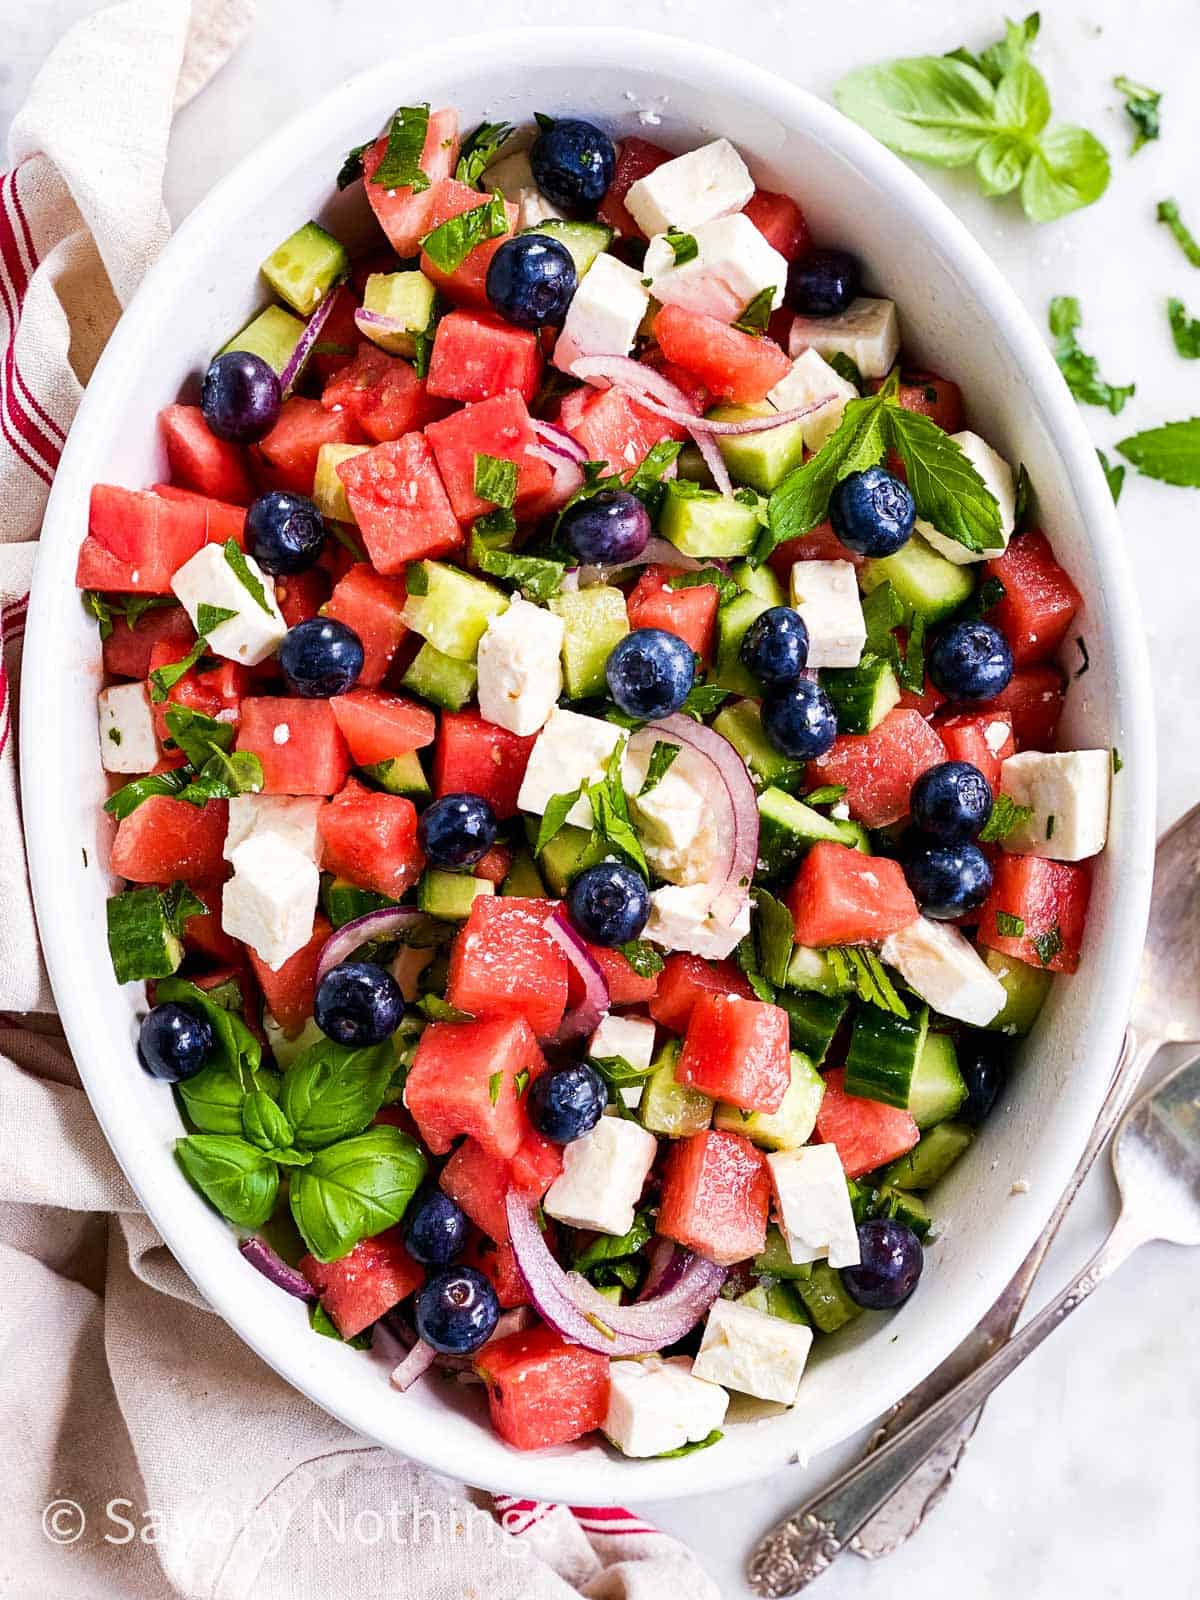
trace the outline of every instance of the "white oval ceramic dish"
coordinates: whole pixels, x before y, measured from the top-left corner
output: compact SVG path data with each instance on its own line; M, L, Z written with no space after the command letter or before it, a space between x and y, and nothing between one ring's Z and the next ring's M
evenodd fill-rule
M551 29L480 36L370 70L311 106L219 184L180 229L120 322L84 398L51 495L30 609L23 684L22 775L29 858L47 963L79 1069L108 1139L168 1245L209 1301L280 1374L360 1434L478 1485L573 1503L617 1503L712 1491L763 1475L798 1455L810 1457L879 1415L927 1373L978 1320L1028 1249L1081 1151L1115 1061L1143 936L1152 862L1154 757L1148 670L1119 528L1093 448L1040 336L981 248L913 172L824 103L743 61L677 39L617 30ZM894 1318L864 1316L846 1335L823 1343L790 1414L730 1429L719 1447L683 1459L629 1463L598 1442L527 1455L511 1451L486 1426L481 1391L429 1380L402 1396L389 1387L386 1365L311 1334L303 1308L272 1287L238 1256L231 1231L185 1182L170 1153L180 1126L170 1093L139 1070L133 1048L142 987L115 985L104 939L108 836L93 703L100 673L97 631L78 602L72 579L93 481L142 486L164 475L154 417L261 301L257 264L305 218L318 215L345 230L362 214L361 195L334 196L333 180L345 151L378 129L398 103L455 104L467 129L487 115L523 122L536 110L588 116L618 136L639 133L681 150L720 133L739 145L763 185L796 195L819 239L857 250L875 286L899 302L906 352L962 383L972 424L1012 462L1024 461L1038 490L1043 523L1085 597L1090 673L1072 684L1063 728L1067 745L1118 745L1125 763L1115 786L1109 850L1098 865L1082 970L1056 986L1003 1108L935 1196L940 1230L918 1295Z

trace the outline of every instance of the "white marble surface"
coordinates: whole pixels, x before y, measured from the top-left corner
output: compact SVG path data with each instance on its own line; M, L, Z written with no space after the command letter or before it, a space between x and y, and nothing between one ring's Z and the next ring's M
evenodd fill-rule
M874 1567L846 1557L818 1591L845 1600L891 1600L897 1593L919 1593L924 1600L1124 1600L1137 1592L1200 1595L1200 1545L1195 1532L1200 1490L1200 1412L1195 1383L1200 1284L1196 1261L1164 1246L1144 1251L1009 1382L991 1406L950 1497L907 1549ZM965 175L926 172L1002 266L1040 324L1053 293L1079 294L1086 319L1082 340L1111 382L1137 381L1138 393L1119 419L1089 408L1086 419L1102 447L1154 422L1200 413L1200 370L1174 355L1163 310L1165 296L1176 293L1200 315L1200 278L1153 219L1155 201L1170 193L1200 223L1200 99L1194 90L1200 19L1194 0L1043 0L1040 57L1059 117L1093 127L1114 153L1114 180L1100 205L1055 225L1034 229L1011 203L983 201ZM440 36L493 26L580 21L580 7L570 0L454 0L435 8L380 4L380 0L260 0L260 22L238 57L179 121L169 170L168 201L176 219L273 126L342 75ZM947 8L915 0L761 1L755 8L710 0L589 0L588 22L636 24L738 51L822 93L848 67L888 56L985 43L1000 27L1000 0L962 0ZM1161 825L1176 817L1200 792L1200 741L1194 732L1199 494L1139 480L1130 472L1121 506L1158 686ZM849 1449L765 1483L712 1500L639 1508L695 1546L729 1597L744 1595L739 1570L752 1538L851 1459ZM40 61L67 26L96 7L88 0L1 0L0 127L6 127ZM1047 1288L1059 1284L1098 1242L1114 1206L1111 1180L1101 1172L1089 1184L1046 1271ZM1120 71L1165 90L1163 140L1127 160L1128 128L1109 80Z

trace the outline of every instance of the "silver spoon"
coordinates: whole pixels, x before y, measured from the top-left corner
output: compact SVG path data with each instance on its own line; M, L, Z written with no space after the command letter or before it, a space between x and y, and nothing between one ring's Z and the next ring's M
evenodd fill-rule
M747 1570L753 1591L772 1600L795 1594L826 1570L854 1534L882 1505L901 1478L976 1410L993 1390L1140 1245L1154 1240L1200 1247L1200 1058L1178 1069L1133 1106L1120 1128L1113 1149L1113 1165L1123 1205L1115 1227L1082 1272L1053 1301L971 1375L869 1457L845 1474L804 1510L779 1524L755 1549Z

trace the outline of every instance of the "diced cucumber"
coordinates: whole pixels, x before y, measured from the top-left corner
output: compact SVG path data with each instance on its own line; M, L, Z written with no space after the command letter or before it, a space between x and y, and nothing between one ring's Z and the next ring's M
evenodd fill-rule
M692 488L686 480L667 482L658 521L658 532L683 553L700 558L729 558L747 555L752 551L759 537L760 527L757 509L713 491Z
M818 1066L823 1059L849 1007L846 998L815 993L797 993L784 988L777 992L776 1003L788 1014L791 1048L802 1052Z
M1030 1032L1040 1012L1053 981L1053 975L1050 971L1035 967L999 951L987 947L982 953L988 968L1004 987L1007 998L1002 1010L986 1026L989 1031L996 1031L1015 1036L1022 1036Z
M395 757L367 765L360 769L367 778L386 792L412 798L427 796L432 792L417 751L409 751Z
M795 1287L815 1327L823 1333L833 1333L857 1317L862 1309L846 1292L839 1272L829 1266L828 1261L820 1260L811 1264L807 1277L797 1277Z
M715 435L716 443L732 477L737 481L769 495L802 459L804 450L802 422L794 421L759 432L743 435ZM771 414L777 409L765 400L754 404L717 406L707 413L710 418L720 421L740 421Z
M842 830L843 838L842 842L850 848L857 850L861 853L869 855L873 853L872 843L869 832L862 823L854 819L838 820L838 826Z
M109 897L106 908L108 944L113 968L118 983L168 977L177 970L183 958L183 945L170 924L163 894L155 887L128 890Z
M901 1190L885 1186L876 1192L873 1215L892 1218L911 1228L918 1238L923 1240L931 1231L933 1224L932 1215L918 1196Z
M967 1089L958 1067L954 1040L948 1034L930 1033L926 1038L910 1084L907 1108L922 1131L955 1116L967 1095Z
M761 694L761 686L740 660L740 649L746 634L757 617L772 607L772 601L749 592L739 594L718 609L715 684L732 692L751 697Z
M795 945L789 964L786 980L788 986L793 989L827 995L836 995L849 992L848 986L840 983L824 950Z
M588 830L571 825L563 827L546 846L540 855L540 866L547 885L555 895L561 897L565 894L590 838Z
M473 662L458 660L444 654L428 642L423 644L403 676L402 683L405 688L446 709L459 710L467 703L475 692L477 671Z
M877 1101L901 1109L908 1109L912 1085L928 1032L929 1008L922 1007L906 1019L868 1004L862 1004L856 1012L845 1067L845 1092L850 1095Z
M584 276L598 255L608 248L614 238L614 230L606 224L592 221L573 221L551 218L521 231L527 234L541 234L552 238L567 248L574 262L578 279Z
M345 488L336 470L340 463L369 449L367 445L324 443L318 451L312 491L312 498L323 517L335 521L356 524L356 519L348 501Z
M822 841L850 844L842 824L773 785L758 796L758 808L760 816L759 871L771 879L786 875L814 843Z
M679 1040L671 1040L664 1046L645 1083L638 1111L639 1120L648 1131L659 1135L680 1138L702 1132L710 1126L715 1102L699 1091L681 1084L676 1080L675 1071L680 1049Z
M577 699L606 692L605 666L612 649L630 631L624 594L616 587L596 585L572 592L568 591L551 597L547 607L564 621L564 635L561 655L565 689L570 698Z
M469 915L473 901L477 896L494 894L495 886L489 881L461 873L427 868L418 883L417 898L418 908L432 916L447 920L463 920Z
M911 1151L888 1166L881 1175L881 1187L923 1192L932 1187L965 1151L973 1140L975 1130L961 1122L947 1121L930 1128Z
M259 356L279 375L286 367L305 328L305 323L281 307L273 305L267 307L222 347L218 354L223 354L233 351L246 351Z
M363 311L389 319L387 326L375 326L365 317L359 332L390 354L412 357L416 352L417 335L427 331L433 318L436 290L432 282L418 269L390 273L374 273L367 278L363 296Z
M618 1283L607 1285L595 1286L598 1295L615 1305L620 1304L622 1297L622 1286Z
M791 1075L788 1088L778 1109L774 1113L752 1112L748 1115L734 1105L719 1103L714 1114L714 1126L726 1132L740 1133L756 1144L773 1151L803 1147L811 1137L825 1088L823 1079L807 1056L794 1049L791 1053Z
M931 623L941 620L960 607L974 590L975 580L971 565L957 565L939 554L918 534L914 533L902 548L891 556L867 560L859 570L860 585L865 592L870 592L886 581L890 581L898 598L910 613L916 612Z
M811 1326L811 1320L803 1303L792 1285L783 1281L770 1284L758 1284L738 1297L736 1302L792 1323Z
M388 908L396 903L385 896L361 888L347 880L326 874L321 878L320 893L320 905L335 929L373 911Z
M867 652L854 668L825 668L819 673L820 684L832 702L837 716L838 732L850 734L864 734L873 730L901 699L901 688L891 665L879 656Z
M773 786L785 791L795 787L803 777L805 764L784 755L772 745L762 728L760 708L754 700L746 699L723 708L713 722L714 730L732 744L748 767L756 788Z
M461 662L474 662L480 641L490 619L508 609L509 599L500 589L455 567L431 560L411 563L406 571L407 597L402 615L403 622L443 654Z
M532 898L546 898L545 885L529 850L521 849L515 853L501 888L502 896Z
M796 1280L809 1275L810 1264L797 1264L792 1261L783 1234L776 1225L772 1224L768 1226L764 1250L753 1260L753 1269L756 1275L788 1280Z
M261 264L260 272L275 291L293 310L306 318L312 313L340 275L348 269L349 261L346 251L340 242L314 221L308 221L294 232Z
M702 454L695 444L690 442L684 444L677 458L677 477L684 480L697 483L706 488L713 488L713 479Z
M779 606L788 604L788 597L783 586L775 576L770 567L764 564L756 567L745 561L740 561L731 566L730 575L743 592L755 594L766 600L770 606Z

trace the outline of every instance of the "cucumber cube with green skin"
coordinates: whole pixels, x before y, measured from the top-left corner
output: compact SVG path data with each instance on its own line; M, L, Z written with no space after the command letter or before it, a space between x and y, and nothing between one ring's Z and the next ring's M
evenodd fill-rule
M785 1280L797 1280L810 1275L810 1264L797 1264L792 1261L785 1239L777 1226L772 1224L768 1227L764 1249L753 1261L753 1270L756 1275Z
M822 841L853 845L854 841L848 837L844 824L807 805L781 789L771 786L758 796L760 827L758 854L760 875L770 879L785 876L814 843Z
M891 1218L911 1228L918 1238L924 1240L932 1229L933 1219L928 1209L917 1195L885 1186L876 1192L873 1215Z
M1035 967L991 948L981 950L988 968L1004 987L1007 998L1000 1012L985 1027L990 1031L997 1031L1014 1037L1029 1034L1040 1012L1053 981L1053 975L1050 971Z
M465 874L427 868L418 884L417 895L418 908L430 915L445 920L462 921L469 915L473 901L477 896L495 894L495 885L489 881Z
M823 1260L810 1263L808 1276L795 1279L795 1287L816 1329L824 1333L833 1333L861 1314L862 1308L852 1300L842 1284L840 1273Z
M320 891L320 906L335 929L368 913L390 907L398 903L382 895L362 888L346 880L325 873L322 877Z
M803 458L804 444L802 422L794 421L755 433L743 435L715 435L715 441L732 478L769 495ZM776 410L768 401L753 404L717 406L706 413L709 418L719 421L740 421L771 415Z
M528 898L545 898L546 888L529 850L518 850L514 855L507 874L500 889L503 896Z
M409 751L398 756L364 766L360 770L369 781L388 793L414 798L428 796L431 792L430 785L416 751Z
M923 1006L904 1019L870 1004L863 1004L856 1011L852 1035L845 1066L845 1092L850 1095L873 1100L901 1109L908 1109L912 1085L927 1037L929 1017L928 1008Z
M680 1049L679 1041L673 1039L664 1046L644 1086L638 1110L639 1120L647 1130L658 1135L678 1138L687 1137L708 1129L712 1119L714 1103L707 1095L677 1082L675 1071Z
M798 1148L809 1142L824 1093L824 1081L810 1060L802 1052L793 1050L790 1057L791 1071L789 1086L778 1109L774 1113L754 1112L747 1115L738 1107L723 1103L718 1103L714 1116L714 1126L722 1131L741 1134L757 1145L774 1151Z
M431 643L424 643L402 677L403 687L441 707L453 711L460 710L471 698L475 691L478 673L473 662L457 660L439 651Z
M154 887L126 891L108 898L106 910L108 942L114 973L119 983L168 977L178 969L183 957L183 945L168 921L163 895Z
M964 1123L946 1120L926 1131L911 1151L885 1168L880 1177L881 1187L924 1192L933 1186L963 1154L973 1140L974 1130Z
M742 642L755 620L772 606L772 601L746 591L719 607L717 617L716 669L713 680L716 685L738 694L752 697L761 694L762 686L741 662L740 651Z
M776 1002L788 1016L791 1048L802 1052L818 1065L822 1062L848 1008L846 997L823 995L815 992L799 993L784 988L777 991Z
M272 305L267 307L244 328L224 345L217 354L224 354L233 351L246 351L258 356L279 375L288 364L305 329L305 322L278 306Z
M563 897L578 868L591 835L587 830L573 826L566 826L547 844L540 857L540 866L547 885L556 896Z
M363 311L387 318L393 326L385 329L374 325L365 317L359 331L380 348L391 354L412 357L416 352L416 336L427 331L432 320L436 295L435 286L419 269L392 273L376 273L369 276L364 287Z
M699 484L706 488L713 488L713 479L703 455L695 444L690 442L684 444L677 458L677 478Z
M869 855L873 853L872 843L869 832L861 822L853 819L839 820L839 826L843 831L843 842L850 848L857 850L861 853Z
M836 995L849 992L848 988L839 981L827 956L822 950L797 945L793 950L786 977L787 986L796 990L827 995Z
M769 607L788 605L788 596L783 586L775 576L770 567L765 564L755 567L744 561L739 561L730 568L730 575L743 592L757 595L768 602Z
M548 601L548 608L564 622L564 633L561 653L566 694L573 700L606 693L605 667L611 651L630 631L624 594L617 587L595 585L587 588L557 594Z
M329 520L357 525L356 519L350 506L344 485L336 469L342 462L368 450L369 446L352 444L324 443L318 451L311 496L322 516Z
M811 1319L792 1284L783 1281L769 1284L756 1284L752 1289L737 1297L737 1302L789 1322L811 1326Z
M509 604L509 597L495 586L458 569L435 561L426 560L410 564L407 570L407 597L401 620L441 653L461 662L474 662L480 640L491 618L504 612Z
M595 222L582 222L551 218L523 230L524 234L544 235L554 239L568 250L572 257L578 279L582 279L598 255L609 248L614 236L614 230L606 224Z
M957 565L939 554L918 534L914 533L904 546L891 556L867 560L859 570L860 587L868 594L884 582L890 582L897 596L909 614L916 613L930 623L940 621L956 610L969 598L975 587L975 579L970 565Z
M339 241L313 221L309 221L291 235L261 264L261 273L276 292L290 307L304 317L309 316L349 265L348 254Z
M686 489L678 479L667 483L658 520L658 532L683 553L699 558L730 558L748 555L756 545L761 529L757 509L713 491Z
M958 1067L954 1040L948 1034L930 1033L926 1038L910 1084L907 1109L923 1131L956 1115L967 1095L967 1088Z
M873 730L902 698L900 685L890 664L880 656L866 653L854 668L823 668L819 675L820 684L830 698L836 713L839 733L864 734Z
M803 780L805 764L785 756L772 745L762 728L760 708L754 700L746 699L723 708L714 720L713 728L735 748L745 763L757 789L773 786L783 790L791 790Z

